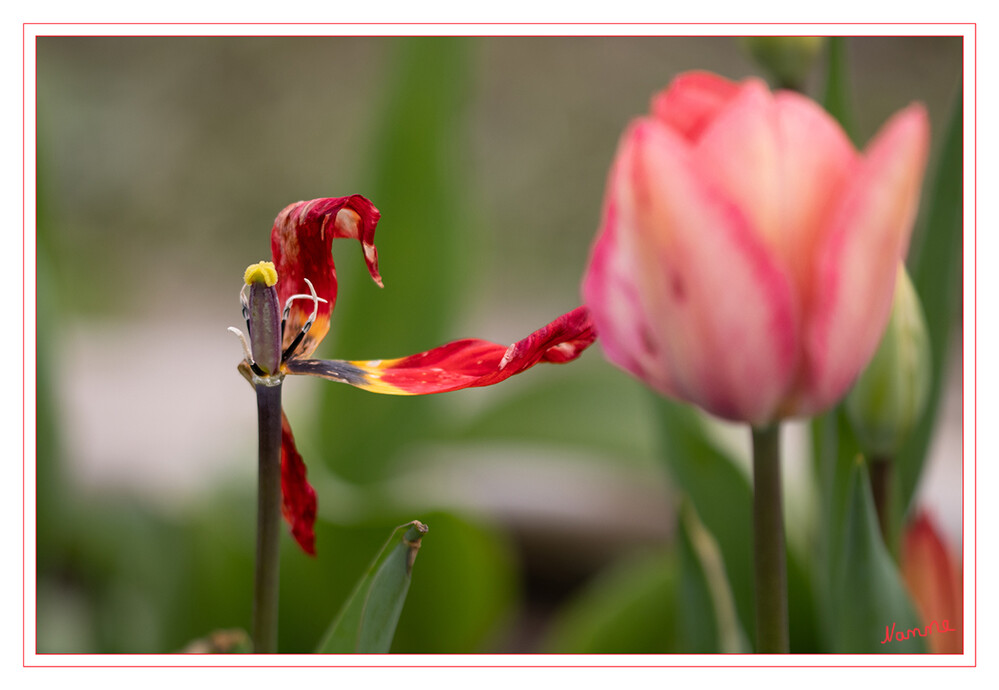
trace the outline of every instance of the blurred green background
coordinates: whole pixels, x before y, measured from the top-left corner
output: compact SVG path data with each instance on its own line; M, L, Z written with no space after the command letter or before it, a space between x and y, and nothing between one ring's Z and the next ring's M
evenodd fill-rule
M235 370L242 349L225 327L240 324L238 294L245 265L270 257L269 231L276 212L296 200L361 193L383 212L376 237L386 289L371 284L356 243L334 246L341 286L330 335L317 354L337 358L393 358L469 335L510 343L579 304L579 283L598 224L606 173L623 128L676 73L696 67L737 79L759 72L736 38L46 38L37 40L38 130L38 652L171 652L216 628L249 627L252 576L256 433L253 394ZM403 652L543 651L558 648L559 631L573 626L565 605L613 580L619 564L651 559L672 539L675 520L649 393L605 362L597 346L569 367L542 366L495 387L420 399L379 396L313 379L288 379L285 405L319 498L318 558L307 558L286 539L282 556L281 650L309 651L393 526L417 518L429 525L393 650ZM913 100L926 102L937 142L961 83L962 47L960 38L855 38L847 40L858 139L865 142L889 115ZM719 443L744 456L749 434L719 426ZM960 503L960 455L951 445L949 497ZM806 90L816 96L823 90L822 56ZM659 587L639 567L628 586ZM807 471L807 459L792 455L790 476Z

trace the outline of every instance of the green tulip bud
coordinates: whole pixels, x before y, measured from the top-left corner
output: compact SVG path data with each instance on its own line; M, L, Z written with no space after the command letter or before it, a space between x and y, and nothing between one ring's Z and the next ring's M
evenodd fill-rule
M743 38L743 45L757 62L770 73L780 87L799 90L811 69L815 59L821 51L826 41L826 37L804 36L757 36Z
M870 456L891 456L895 454L923 413L928 397L931 375L929 338L925 319L919 298L904 267L900 264L897 274L891 316L878 350L846 398L846 411L863 450Z

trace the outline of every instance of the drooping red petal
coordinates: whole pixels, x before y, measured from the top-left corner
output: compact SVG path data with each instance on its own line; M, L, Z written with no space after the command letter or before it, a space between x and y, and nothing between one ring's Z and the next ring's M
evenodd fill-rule
M302 356L310 355L328 331L330 316L337 297L337 278L332 253L332 240L336 238L356 239L361 243L366 264L373 280L382 287L382 281L378 269L374 233L381 214L368 199L358 194L346 197L313 199L290 204L278 214L272 230L271 243L273 259L278 275L277 289L282 306L291 295L310 293L304 279L312 281L319 297L328 301L319 305L316 320L296 351ZM290 344L312 313L313 303L304 299L294 301L285 329L284 348Z
M306 469L301 456L297 450L291 428L286 416L282 413L282 446L281 461L282 513L291 528L293 536L303 550L310 555L315 555L315 544L314 525L316 517L317 505L315 492L308 482L306 476Z
M575 359L596 339L596 333L586 307L578 307L509 347L478 339L459 340L428 351L397 359L360 361L293 359L287 363L288 373L317 376L344 383L376 393L400 395L423 395L496 384L541 362L562 363Z

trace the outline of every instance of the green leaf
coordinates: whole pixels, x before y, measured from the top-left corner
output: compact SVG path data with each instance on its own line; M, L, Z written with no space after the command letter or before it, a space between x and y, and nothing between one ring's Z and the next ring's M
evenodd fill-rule
M677 562L673 550L638 555L612 566L601 573L557 614L543 648L550 653L594 654L599 653L676 653Z
M839 541L834 555L832 596L834 649L838 653L901 652L911 653L926 651L921 637L911 634L907 640L884 643L887 628L903 632L919 628L919 622L898 570L881 538L866 465L859 456L852 464L848 483L843 522Z
M752 554L752 495L749 480L733 461L707 438L700 420L691 408L656 396L654 402L658 410L663 448L662 454L672 478L690 500L707 529L717 541L722 554L726 576L731 586L739 619L753 644L755 638Z
M389 651L395 631L409 588L413 564L428 528L417 520L396 529L333 622L317 651L321 653L385 653Z
M702 523L689 501L684 501L680 508L679 531L680 577L677 607L677 651L683 653L735 653L749 651L748 642L735 611L734 602L718 544Z

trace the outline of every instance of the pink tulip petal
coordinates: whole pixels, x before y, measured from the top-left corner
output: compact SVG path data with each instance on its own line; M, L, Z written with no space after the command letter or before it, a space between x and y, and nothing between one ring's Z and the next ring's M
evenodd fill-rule
M772 253L783 260L785 234L782 227L781 204L783 196L777 111L773 99L764 82L756 78L745 81L737 94L704 130L695 147L693 155L698 175L717 188L741 211Z
M858 163L858 154L839 124L818 104L796 93L784 91L776 94L775 99L780 157L780 192L782 255L794 278L803 311L810 310L816 250L828 226L826 222L839 199L849 174Z
M541 362L564 363L577 358L596 338L588 310L580 306L509 347L478 339L459 340L428 351L397 359L358 361L303 359L294 358L286 364L288 373L317 376L377 393L399 395L423 395L496 384Z
M319 304L315 321L297 349L302 357L311 354L328 331L330 318L337 296L337 278L331 251L333 238L356 239L361 243L365 261L373 280L381 287L382 282L378 269L374 235L380 214L371 202L359 194L346 197L313 199L290 204L278 214L272 230L271 241L273 259L278 275L277 288L282 307L290 295L310 293L304 279L312 281L319 297L328 301ZM287 348L300 331L313 311L313 303L305 298L293 301L285 330L283 347Z
M599 338L601 347L607 358L640 380L645 380L663 392L675 389L669 373L658 356L658 348L653 345L653 338L633 270L633 255L623 247L620 235L616 203L612 195L608 195L601 231L591 252L590 263L585 275L582 290L584 300L600 323Z
M669 87L653 98L652 105L652 115L690 141L696 141L703 130L729 101L736 96L739 90L738 84L711 73L694 71L682 74L672 81Z
M857 157L852 145L834 119L809 99L791 92L780 92L772 97L763 81L750 79L704 132L695 150L699 173L718 187L748 216L752 225L793 278L798 312L807 311L812 285L814 249L832 206L838 198L845 176Z
M842 396L871 357L880 339L889 316L897 266L906 252L917 207L929 143L929 127L925 109L919 105L913 105L895 115L882 129L868 148L842 193L840 202L830 215L830 222L817 252L812 316L806 324L806 369L801 386L803 391L794 411L800 414L810 414L830 406Z
M761 423L770 421L795 369L796 329L789 279L736 204L703 178L687 143L656 120L639 120L624 137L611 178L602 236L596 245L583 291L608 357L664 393L692 402L719 416ZM639 323L625 330L626 340L616 328L624 321Z
M306 476L306 469L301 456L297 450L291 428L286 416L282 413L282 442L281 465L282 507L283 516L290 525L293 537L302 549L309 555L315 555L315 543L314 526L317 510L317 502L315 492L308 482Z

